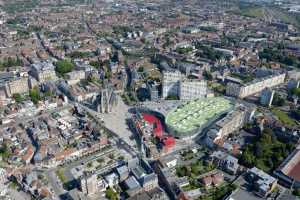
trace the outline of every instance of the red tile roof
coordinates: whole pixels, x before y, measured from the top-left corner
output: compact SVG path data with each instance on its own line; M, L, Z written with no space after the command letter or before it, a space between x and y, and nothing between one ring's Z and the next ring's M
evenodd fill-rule
M207 177L202 178L202 181L205 186L210 186L212 183L212 177L211 176L207 176Z
M219 173L215 173L217 174L212 175L212 181L214 185L220 185L224 180L223 174Z

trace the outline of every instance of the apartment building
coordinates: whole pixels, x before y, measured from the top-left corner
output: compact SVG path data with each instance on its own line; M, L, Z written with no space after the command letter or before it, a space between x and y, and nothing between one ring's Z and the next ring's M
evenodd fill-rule
M249 169L247 174L253 186L255 194L259 196L260 197L265 197L273 191L277 185L277 179L273 177L261 170L255 167Z
M149 95L151 101L155 101L159 99L159 89L158 91L159 84L155 81L149 80L151 81L147 81L146 83L146 87L148 91Z
M66 74L67 83L70 85L74 85L81 81L82 80L86 78L85 71L81 70L76 70L78 71L73 71Z
M179 93L180 82L182 78L183 75L178 71L168 71L163 73L162 88L163 86L162 93L162 98L165 98L169 96L177 96Z
M223 118L216 122L214 126L207 132L206 139L206 144L211 147L215 146L213 145L219 143L217 142L225 138L230 134L239 129L246 123L248 122L255 111L255 109L248 107L240 105L236 109L229 113Z
M94 194L98 191L97 186L97 176L98 175L94 174L90 176L86 176L82 177L81 182L80 180L81 189L83 193L89 195Z
M177 96L182 100L189 100L197 98L204 97L208 94L207 83L205 80L193 80L185 79L182 74L178 71L174 71L172 72L164 72L163 75L163 80L162 87L163 92L162 97L165 98L169 96Z
M55 67L52 63L44 61L43 62L37 63L31 65L31 74L36 80L40 82L44 82L50 80L57 80L57 77L55 71Z
M200 81L196 80L184 80L180 82L180 85L179 96L181 100L189 100L201 97L205 97L207 95L208 91L207 86L207 82L203 80Z
M7 96L10 97L14 94L20 93L19 94L25 93L29 91L28 78L29 77L20 77L6 82L5 85L5 91Z
M232 83L228 83L226 89L226 95L240 98L244 98L251 95L261 92L264 89L268 87L273 87L278 85L284 83L285 78L286 74L284 73L280 73L278 74L274 74L263 78L257 79L253 81L246 84L240 84Z

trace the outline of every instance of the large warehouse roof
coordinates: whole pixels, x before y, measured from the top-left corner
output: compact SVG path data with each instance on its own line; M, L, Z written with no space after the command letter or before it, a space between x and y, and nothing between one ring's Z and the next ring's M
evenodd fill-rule
M182 134L189 133L202 127L206 125L213 119L219 116L219 115L232 109L233 105L231 101L227 99L220 97L212 97L210 98L203 98L190 101L184 104L179 106L175 109L168 113L166 117L166 124L170 127L175 131Z

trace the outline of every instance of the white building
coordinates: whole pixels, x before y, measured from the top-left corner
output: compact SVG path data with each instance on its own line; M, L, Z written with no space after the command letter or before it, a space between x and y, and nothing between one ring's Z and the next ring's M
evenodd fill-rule
M81 179L81 189L83 193L89 195L94 194L98 191L97 186L97 175L95 174L90 176L89 177L85 176Z
M66 74L67 82L69 85L73 85L78 83L79 81L80 83L80 80L86 79L86 75L84 70L76 70L78 71L73 71Z
M55 71L55 67L52 63L43 61L45 62L36 63L31 65L31 73L34 78L36 78L36 80L40 82L44 82L50 80L57 80L57 77Z
M197 98L204 97L208 94L207 83L205 80L194 80L184 79L184 76L178 71L174 71L172 72L164 72L163 75L162 88L163 86L162 98L165 98L171 96L176 96L180 98L182 100L189 100Z
M21 77L13 80L7 81L5 84L5 88L6 94L9 98L10 97L14 94L20 94L25 93L29 91L28 77Z
M179 93L180 82L182 78L183 75L178 71L171 71L173 72L167 71L169 72L163 72L163 76L162 85L163 89L162 93L162 97L165 98L169 96L177 96Z
M119 178L117 174L116 173L112 173L107 175L106 174L105 179L106 181L109 186L112 187L118 184L119 182Z
M254 108L243 106L245 105L241 105L236 108L236 109L229 113L223 118L216 122L214 126L207 132L206 139L206 144L211 147L212 147L216 144L221 140L227 137L227 136L235 131L239 130L244 124L250 121L256 109L253 107Z
M240 84L232 83L228 83L226 89L226 93L228 96L232 96L241 98L245 98L246 97L260 92L264 89L268 87L273 87L278 85L284 83L285 78L286 74L284 73L282 74L276 74L259 79L257 79L253 81L246 84Z
M207 86L207 82L203 80L200 81L196 80L184 80L180 82L179 98L182 100L188 100L206 96L208 92Z

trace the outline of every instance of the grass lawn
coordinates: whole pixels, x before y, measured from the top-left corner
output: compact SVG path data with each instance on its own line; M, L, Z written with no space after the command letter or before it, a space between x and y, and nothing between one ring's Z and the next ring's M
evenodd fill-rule
M247 75L236 73L232 73L231 75L232 77L237 78L241 80L245 83L250 82L253 80L253 77L249 76L251 75Z
M59 168L56 172L56 174L61 181L62 183L66 183L67 181L67 179L65 175L64 174L64 169L63 168Z
M296 125L296 121L288 116L288 114L276 108L273 108L272 111L278 118L283 124L290 126L294 126Z
M213 165L209 165L205 163L201 160L199 160L194 162L189 165L187 165L181 166L176 168L176 174L180 177L186 176L191 177L196 177L207 172L211 171L215 169L215 166Z
M258 17L260 18L264 16L264 9L262 8L255 7L253 8L247 8L241 9L241 15L248 17Z
M226 87L223 85L219 83L213 83L209 84L210 89L211 88L216 92L223 94L226 92Z
M199 200L217 200L222 199L227 195L229 194L237 188L238 187L233 184L224 184L220 186L219 187L210 189L208 193L208 194L205 195L200 197Z
M243 16L247 17L256 18L254 17L262 18L264 15L264 9L260 7L256 7L257 6L253 7L243 7L238 10L231 11L232 13Z
M197 180L193 180L195 181L190 181L190 184L186 186L185 186L181 188L185 191L188 191L198 189L202 188L201 187L200 183L197 183Z

